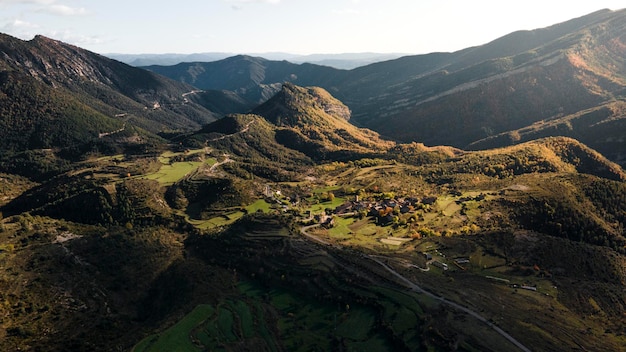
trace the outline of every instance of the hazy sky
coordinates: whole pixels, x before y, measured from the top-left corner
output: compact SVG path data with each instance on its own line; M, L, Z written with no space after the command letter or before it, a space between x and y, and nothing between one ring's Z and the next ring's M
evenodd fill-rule
M426 53L437 51L453 51L485 43L516 30L541 28L605 8L616 10L626 7L625 1L573 1L529 0L513 3L499 0L256 0L0 0L0 32L30 40L36 33L67 42L101 53L176 53L219 52L242 53L284 52L301 54L318 53L375 52Z

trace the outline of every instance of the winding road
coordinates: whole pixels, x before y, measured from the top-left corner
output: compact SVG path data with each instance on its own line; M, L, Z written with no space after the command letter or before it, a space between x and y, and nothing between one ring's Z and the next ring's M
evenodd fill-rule
M412 291L426 295L456 309L466 313L484 323L509 341L521 350L527 352L532 352L530 350L509 334L476 312L455 302L449 300L444 297L436 295L430 292L425 290L402 275L378 259L370 255L366 255L367 258L377 263L408 286Z
M183 104L189 103L189 101L187 97L189 95L200 93L204 92L202 91L204 90L193 90L189 92L187 92L182 94L183 100Z
M239 131L235 132L231 134L225 135L215 138L208 140L206 140L205 144L209 142L212 142L222 140L226 138L231 137L238 134L246 133L250 128L250 125L256 120L251 120L246 124L244 128Z
M422 294L437 300L443 304L450 306L471 316L482 322L506 339L521 350L525 352L530 352L532 351L509 334L478 313L466 307L424 289L396 271L392 268L380 260L379 256L367 255L362 256L378 264L402 282L414 292ZM311 228L321 226L318 224L301 227L300 231L303 236L321 245L336 247L336 246L308 232Z
M224 160L220 162L217 162L210 167L207 172L207 174L211 174L215 172L217 168L218 167L222 165L227 163L234 162L234 160L232 159L229 158L231 157L227 154L224 154Z

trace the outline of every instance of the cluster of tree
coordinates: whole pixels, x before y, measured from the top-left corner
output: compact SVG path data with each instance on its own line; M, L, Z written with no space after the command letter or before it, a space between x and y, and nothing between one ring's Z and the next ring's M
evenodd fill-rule
M234 178L206 178L208 179L190 180L185 180L174 185L165 194L167 202L173 207L182 207L185 203L194 205L198 212L198 216L202 217L205 214L211 213L217 210L227 208L238 207L242 205L251 203L252 199L252 193L249 188L249 184Z
M82 174L75 176L59 176L39 186L29 190L4 206L1 211L7 216L28 213L87 224L115 225L140 224L147 226L168 224L174 221L171 210L163 198L163 192L159 183L153 180L129 179L116 184L116 194L115 201L104 187L103 182L93 178L86 178Z
M613 229L608 229L602 222L597 220L598 216L591 213L589 209L582 209L578 203L569 199L561 200L554 198L536 198L532 197L527 201L508 202L507 206L512 210L515 217L520 224L528 229L554 236L566 238L573 241L582 242L609 247L619 252L626 253L626 240L622 234L615 233Z
M586 195L601 212L602 212L609 222L616 223L621 229L622 235L626 235L624 231L624 225L626 225L626 212L623 210L626 203L626 185L622 182L611 181L604 179L595 178L590 182L585 182L583 188Z
M62 89L54 89L30 77L12 73L3 72L0 78L0 143L0 149L11 150L16 150L63 147L79 144L98 137L98 133L116 130L122 128L122 122L105 116L99 112L82 103L78 99L79 95L72 94Z
M146 226L158 225L171 222L173 216L171 209L166 203L162 189L158 181L141 179L128 179L123 182L116 184L117 210L116 219L119 224L140 224Z
M450 158L451 152L444 149L432 149L430 150L421 144L415 143L408 144L399 144L389 150L389 154L396 160L403 163L414 165L432 164L442 162Z
M483 153L467 154L460 158L455 158L451 164L451 172L458 173L483 174L487 176L499 178L507 178L516 175L531 173L535 173L554 172L558 170L557 165L550 161L539 152L531 148L525 148L506 153Z
M29 150L18 153L5 152L5 153L0 152L0 171L23 176L35 181L45 181L63 172L70 171L73 167L70 161L57 157L49 151L41 150Z

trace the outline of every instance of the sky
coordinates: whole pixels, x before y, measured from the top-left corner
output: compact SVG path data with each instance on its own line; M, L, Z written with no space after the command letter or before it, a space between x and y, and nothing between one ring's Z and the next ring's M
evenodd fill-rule
M442 51L449 52L483 44L517 30L529 30L548 26L606 8L614 10L626 8L625 1L574 1L526 0L513 3L499 0L236 0L0 0L0 32L28 40L39 34L79 46L98 53L202 53L206 52L253 53L279 52L296 54L377 52L421 54Z

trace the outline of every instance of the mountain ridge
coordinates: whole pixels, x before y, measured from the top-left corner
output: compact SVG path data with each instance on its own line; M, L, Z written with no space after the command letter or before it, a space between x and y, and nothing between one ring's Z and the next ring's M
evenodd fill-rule
M245 55L265 58L270 60L279 61L285 60L297 64L308 63L323 66L328 66L340 69L351 69L376 62L383 61L403 56L410 54L364 52L360 53L312 54L303 55L284 53L237 53L209 52L207 53L179 54L172 53L166 54L124 54L108 53L103 55L136 67L141 67L157 65L158 66L170 66L183 63L196 62L211 62L220 60L239 55Z
M311 72L320 69L319 77L297 75L303 67L283 65L278 76L271 75L275 68L267 60L253 59L241 67L255 66L258 70L236 78L245 78L240 85L231 86L233 79L229 78L222 83L216 76L210 87L233 90L262 91L272 94L254 94L253 101L262 102L277 91L277 85L285 81L304 86L319 86L330 92L350 108L353 124L371 129L404 142L420 142L429 145L449 145L463 149L480 147L483 139L529 127L541 121L550 121L561 115L571 115L624 96L626 75L623 71L623 39L618 35L624 26L626 10L613 10L604 9L567 21L544 28L514 32L480 46L463 49L452 53L434 53L402 57L349 70L331 70L314 66L306 67ZM574 134L569 134L621 163L626 152L620 146L602 141L594 131L586 135L584 129L580 129ZM228 70L239 72L234 66L236 59L205 64L193 64L203 70ZM559 131L544 130L541 135L558 135ZM607 139L618 140L619 136L609 135ZM619 131L619 126L615 125L610 131ZM185 71L183 64L178 70Z
M231 101L237 108L226 109L241 109L243 102L230 98L226 92L203 92L202 100L186 95L196 92L194 87L142 70L62 42L41 36L25 41L2 34L0 38L0 75L2 87L3 110L2 119L4 142L11 140L20 133L29 134L37 129L49 129L46 133L66 135L68 139L64 141L56 137L51 139L39 137L40 142L29 147L24 143L17 149L1 142L0 147L18 150L26 148L64 148L80 142L98 141L103 136L111 135L111 131L121 131L113 138L127 138L138 133L154 139L156 133L166 130L187 130L199 128L203 124L214 120L224 115L221 111L225 103L215 104L214 101ZM59 115L71 116L75 122L59 129L52 123ZM45 106L40 103L28 103L29 94L36 95L35 99L46 101ZM72 101L71 107L66 106L63 101ZM211 106L216 112L211 111L202 105ZM89 124L102 126L94 130ZM74 133L81 137L71 137ZM14 127L21 128L19 133Z

